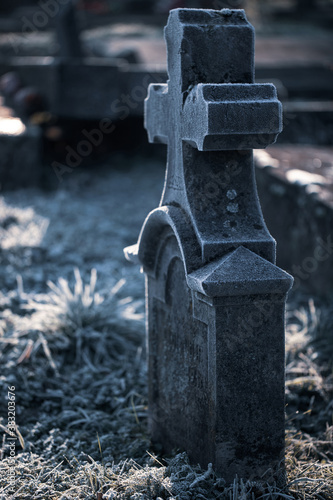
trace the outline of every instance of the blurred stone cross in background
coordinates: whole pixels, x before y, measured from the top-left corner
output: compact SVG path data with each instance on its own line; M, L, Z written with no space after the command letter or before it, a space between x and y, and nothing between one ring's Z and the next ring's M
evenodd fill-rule
M283 472L284 442L284 312L286 295L292 284L292 277L275 266L275 243L264 223L256 191L252 152L252 148L263 148L274 142L282 127L282 111L273 84L254 84L254 31L242 10L211 10L177 9L171 11L165 32L168 54L168 84L150 84L145 113L145 123L150 141L168 143L168 160L166 180L160 207L150 213L143 226L137 245L125 249L126 258L142 264L147 280L149 387L149 424L153 441L160 443L167 453L174 448L185 449L192 461L206 467L211 462L217 473L230 482L236 475L248 479L276 480Z
M83 58L83 53L79 37L79 30L77 24L75 11L75 7L78 2L77 0L70 0L63 5L60 5L60 10L55 20L55 24L57 39L59 46L59 57L63 60L69 60L73 58Z

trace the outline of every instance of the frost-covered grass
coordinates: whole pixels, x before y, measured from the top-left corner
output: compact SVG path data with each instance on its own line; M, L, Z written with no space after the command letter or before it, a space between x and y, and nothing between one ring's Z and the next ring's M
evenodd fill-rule
M186 454L175 451L172 457L154 456L146 430L147 410L143 318L137 311L142 306L136 301L117 297L124 282L117 282L110 292L97 290L97 272L92 269L89 282L84 284L80 272L76 268L72 284L60 277L56 284L49 282L49 292L45 294L26 294L19 278L17 291L1 297L2 307L6 313L2 325L1 347L2 375L2 401L6 399L6 385L15 385L17 410L17 443L15 495L8 494L6 476L10 468L7 449L6 415L2 413L1 426L4 436L2 448L1 499L129 499L134 500L167 499L289 499L332 498L333 484L332 396L333 392L332 352L320 318L325 318L327 329L331 316L329 308L317 310L312 301L289 311L287 334L287 403L286 462L288 478L287 487L281 488L236 477L233 484L226 484L223 478L217 478L211 466L206 470L189 464ZM9 314L11 301L16 304L16 314Z
M332 362L333 343L332 302L320 303L299 295L290 300L287 321L286 447L287 487L283 491L263 484L247 482L247 478L237 478L229 486L210 469L204 470L188 462L186 455L175 450L171 457L162 456L151 446L147 432L147 390L143 312L143 279L138 270L125 263L121 248L135 242L145 215L158 204L164 173L164 163L160 170L153 166L136 164L130 172L125 170L123 161L118 169L107 168L94 176L76 171L58 192L21 191L0 197L0 367L0 427L3 438L1 449L0 499L44 500L69 499L179 499L227 499L250 500L262 498L332 499L333 483L332 473L333 457L332 428L333 395ZM15 470L15 495L11 497L8 488L7 385L15 386L17 435Z

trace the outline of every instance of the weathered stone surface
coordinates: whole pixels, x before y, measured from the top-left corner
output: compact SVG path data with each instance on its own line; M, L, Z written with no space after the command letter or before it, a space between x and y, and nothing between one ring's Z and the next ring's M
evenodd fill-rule
M275 243L263 221L255 186L252 148L267 147L282 129L281 108L273 86L255 84L253 70L254 32L243 11L177 9L171 12L165 34L167 43L169 80L167 84L150 86L146 104L145 123L150 141L168 143L168 162L166 179L160 207L149 214L142 229L138 244L125 250L127 257L142 264L147 277L148 346L149 350L149 421L153 440L162 444L167 451L177 447L185 449L192 460L206 466L211 461L219 474L231 481L235 474L245 478L259 478L270 468L271 479L281 472L284 450L284 303L293 278L275 266Z

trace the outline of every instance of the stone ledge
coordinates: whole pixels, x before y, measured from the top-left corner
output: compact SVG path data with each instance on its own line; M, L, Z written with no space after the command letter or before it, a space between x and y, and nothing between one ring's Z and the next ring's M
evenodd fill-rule
M295 277L294 289L303 286L310 291L322 295L333 291L333 148L293 145L274 146L265 151L258 151L254 152L258 190L265 221L271 233L277 241L277 264Z

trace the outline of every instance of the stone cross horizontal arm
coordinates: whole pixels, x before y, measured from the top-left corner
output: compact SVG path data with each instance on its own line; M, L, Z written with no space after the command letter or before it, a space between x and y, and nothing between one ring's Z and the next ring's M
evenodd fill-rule
M271 84L205 84L199 83L192 88L187 97L181 113L181 139L195 147L200 151L211 150L224 150L264 148L276 140L277 135L282 131L282 106L278 100L275 87ZM145 108L145 124L150 142L169 143L169 137L173 132L173 126L170 115L170 107L172 103L168 90L168 84L151 84Z

